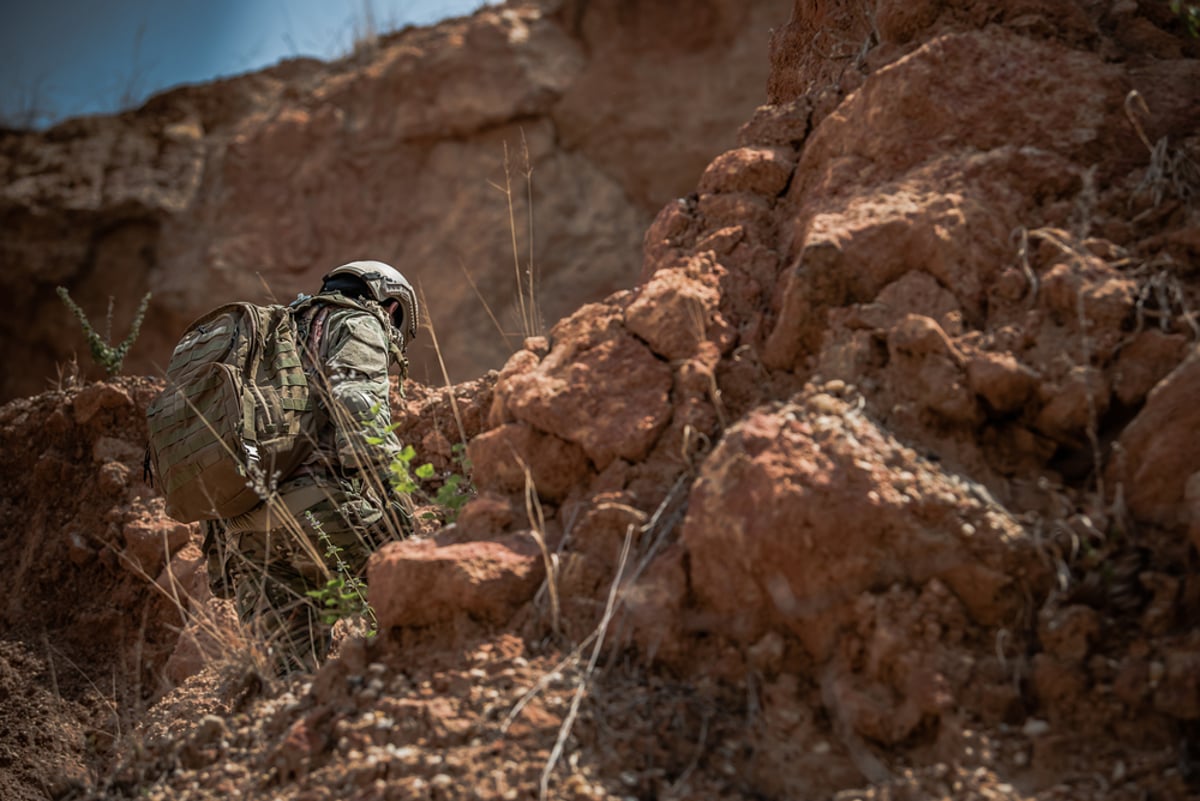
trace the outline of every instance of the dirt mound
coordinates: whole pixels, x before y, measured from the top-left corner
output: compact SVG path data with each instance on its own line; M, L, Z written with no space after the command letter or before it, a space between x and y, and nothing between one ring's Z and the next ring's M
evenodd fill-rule
M1165 4L799 2L772 40L771 100L741 129L737 147L712 161L693 193L664 207L646 233L640 284L578 309L471 387L414 388L399 410L402 433L444 473L462 465L452 444L465 440L478 496L429 538L386 546L370 563L370 597L385 625L373 641L350 638L316 676L282 688L245 667L211 665L168 694L91 789L92 797L202 798L213 794L297 798L828 798L1097 799L1200 798L1200 575L1197 571L1200 453L1194 447L1200 209L1200 45ZM85 411L118 391L91 389Z
M0 616L4 636L6 713L14 724L5 749L20 751L8 764L30 798L72 782L84 785L81 769L106 759L119 736L167 686L160 675L182 621L177 605L167 595L171 574L184 575L190 569L187 545L193 529L164 517L161 501L142 479L146 404L159 387L147 379L122 379L112 383L72 386L0 407L0 478L7 490L0 511L0 578L7 589ZM45 713L34 737L20 719L35 709Z
M20 644L0 640L0 727L0 795L13 801L37 801L49 797L62 797L65 793L85 787L94 780L85 761L85 730L80 721L87 718L87 711L57 694L56 675L46 661L40 660Z

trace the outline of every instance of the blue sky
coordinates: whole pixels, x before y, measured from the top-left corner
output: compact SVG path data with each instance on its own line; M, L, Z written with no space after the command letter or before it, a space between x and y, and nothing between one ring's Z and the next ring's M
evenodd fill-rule
M484 0L34 0L22 3L4 0L0 16L0 120L41 125L69 116L111 112L170 87L250 71L298 55L335 58L349 51L372 18L380 31L467 14L484 4Z

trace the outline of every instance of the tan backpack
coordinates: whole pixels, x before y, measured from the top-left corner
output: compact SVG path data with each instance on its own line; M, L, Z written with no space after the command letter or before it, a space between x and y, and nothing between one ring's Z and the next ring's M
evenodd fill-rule
M264 487L290 474L313 450L317 428L317 399L304 372L293 309L279 305L261 306L249 303L234 303L221 306L192 323L176 347L166 371L167 386L148 407L149 452L170 516L182 522L230 518L247 512L259 504Z

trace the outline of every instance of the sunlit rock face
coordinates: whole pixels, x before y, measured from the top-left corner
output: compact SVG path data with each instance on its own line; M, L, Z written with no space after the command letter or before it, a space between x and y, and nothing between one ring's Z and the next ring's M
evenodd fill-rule
M159 373L184 325L220 301L286 299L315 290L328 269L356 258L375 258L394 264L420 287L436 338L423 332L410 352L415 378L442 383L437 346L452 380L461 382L502 364L528 334L540 331L581 304L630 285L638 276L643 231L661 204L692 189L708 161L732 145L737 128L766 97L769 29L787 18L787 0L629 3L543 0L483 8L473 16L391 34L339 63L292 60L261 72L166 93L125 114L68 121L45 133L0 132L0 212L6 233L0 246L0 287L8 301L0 328L4 360L24 366L0 378L0 399L40 391L74 352L88 370L87 344L53 291L64 284L102 329L109 296L114 298L114 338L122 339L138 302L147 290L155 293L141 335L126 363L126 372Z

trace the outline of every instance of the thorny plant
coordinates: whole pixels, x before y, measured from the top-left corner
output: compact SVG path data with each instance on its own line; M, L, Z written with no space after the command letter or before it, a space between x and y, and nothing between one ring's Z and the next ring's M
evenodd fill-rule
M91 355L95 364L104 369L110 377L119 374L125 357L137 338L152 294L148 291L141 301L136 311L127 337L118 345L114 346L111 341L114 300L110 295L103 337L97 332L82 309L70 296L68 290L60 285L56 291L63 303L76 317L87 339Z

